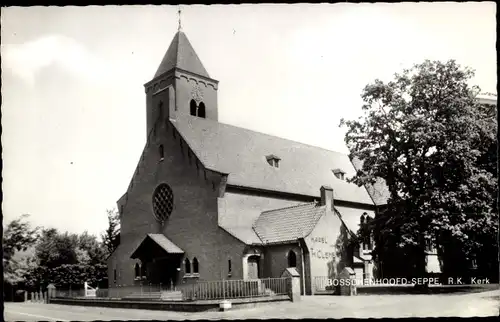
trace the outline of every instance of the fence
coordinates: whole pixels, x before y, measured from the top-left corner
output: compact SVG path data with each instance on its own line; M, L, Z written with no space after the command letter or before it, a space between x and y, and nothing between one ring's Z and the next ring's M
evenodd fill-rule
M69 288L71 289L56 289L55 292L55 297L58 298L84 298L85 296L85 290L84 288L78 289L73 289Z
M130 285L120 285L107 289L95 289L95 295L91 298L100 299L123 299L121 298L136 299L165 300L172 301L212 300L238 298L269 297L281 295L288 295L291 285L290 278L268 278L266 279L243 280L203 281L199 281L187 284L182 284L175 286L156 284ZM81 298L85 297L85 289L75 289L61 290L59 289L55 291L55 297L62 298Z
M328 291L332 290L330 284L331 279L325 276L317 276L313 277L313 286L312 284L313 293Z
M186 284L179 286L179 289L182 293L183 300L210 300L232 298L238 298L267 297L279 295L286 295L289 293L290 285L290 278L266 278L268 279L244 280L205 281L203 281L191 284Z
M27 302L35 302L48 303L49 299L48 298L48 292L40 292L42 291L36 292L32 292L24 291L24 301Z
M101 289L97 290L96 295L97 297L120 298L132 297L139 298L149 297L150 298L161 298L162 293L169 292L174 292L176 289L168 285L156 284L151 284L145 283L140 285L118 285L114 287L107 289Z

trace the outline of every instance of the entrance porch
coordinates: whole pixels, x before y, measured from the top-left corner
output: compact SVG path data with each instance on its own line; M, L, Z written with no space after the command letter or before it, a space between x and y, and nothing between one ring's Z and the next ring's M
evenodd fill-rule
M142 264L141 274L144 278L139 277L137 285L158 285L163 286L162 289L173 289L179 284L180 278L180 269L181 261L184 251L177 246L162 234L148 234L133 253L131 256L132 259L139 259Z

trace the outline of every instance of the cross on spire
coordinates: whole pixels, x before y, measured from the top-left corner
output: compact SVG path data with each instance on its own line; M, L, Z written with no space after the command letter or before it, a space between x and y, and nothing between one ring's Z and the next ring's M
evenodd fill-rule
M182 27L181 24L181 10L179 6L178 13L178 31L180 31Z

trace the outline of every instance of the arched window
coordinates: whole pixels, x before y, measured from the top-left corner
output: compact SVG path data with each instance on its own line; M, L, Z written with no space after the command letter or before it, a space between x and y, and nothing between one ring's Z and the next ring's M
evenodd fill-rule
M198 114L197 116L201 118L205 118L206 114L205 113L205 106L203 102L202 101L199 105L198 110Z
M288 254L288 267L296 267L296 255L294 251L292 250L290 250Z
M195 101L193 100L191 100L190 103L190 114L193 116L197 116L197 106Z
M194 258L193 261L193 273L197 274L198 272L199 274L199 266L197 258Z
M160 160L163 160L164 158L164 149L163 145L160 145L159 148L159 152Z
M190 262L188 258L186 258L184 262L185 268L185 272L186 274L190 274L191 272L191 266Z
M117 280L117 272L115 268L113 271L114 281L115 284Z
M144 263L142 263L141 268L141 276L144 276L145 278L147 270L147 265Z
M228 275L231 275L232 271L231 259L228 259Z
M141 277L140 276L140 267L139 263L136 263L134 268L135 274L135 278Z

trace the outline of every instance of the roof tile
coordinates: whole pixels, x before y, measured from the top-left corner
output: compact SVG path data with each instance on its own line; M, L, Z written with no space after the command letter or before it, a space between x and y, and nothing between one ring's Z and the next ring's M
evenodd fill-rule
M189 41L185 33L178 31L172 40L170 45L161 62L157 71L154 76L155 78L172 69L173 68L179 68L205 77L210 78L207 72Z
M167 252L173 254L182 254L185 252L181 249L171 241L165 236L162 234L153 234L151 233L147 235L149 237L165 250Z
M221 225L221 227L234 237L248 245L262 244L262 242L254 230L250 226L248 227L232 227Z
M348 156L344 154L241 128L206 119L185 115L177 114L176 119L171 121L206 168L228 174L227 184L316 197L320 197L320 187L327 184L334 189L334 199L373 205L373 201L365 188L356 185L337 178L332 174L332 169L339 168L346 172L346 177L354 176L356 171ZM279 168L270 166L266 159L270 154L278 155L281 159Z
M264 244L271 243L275 243L291 241L306 237L314 228L318 221L326 210L326 206L321 206L317 203L310 203L263 212L252 227Z

